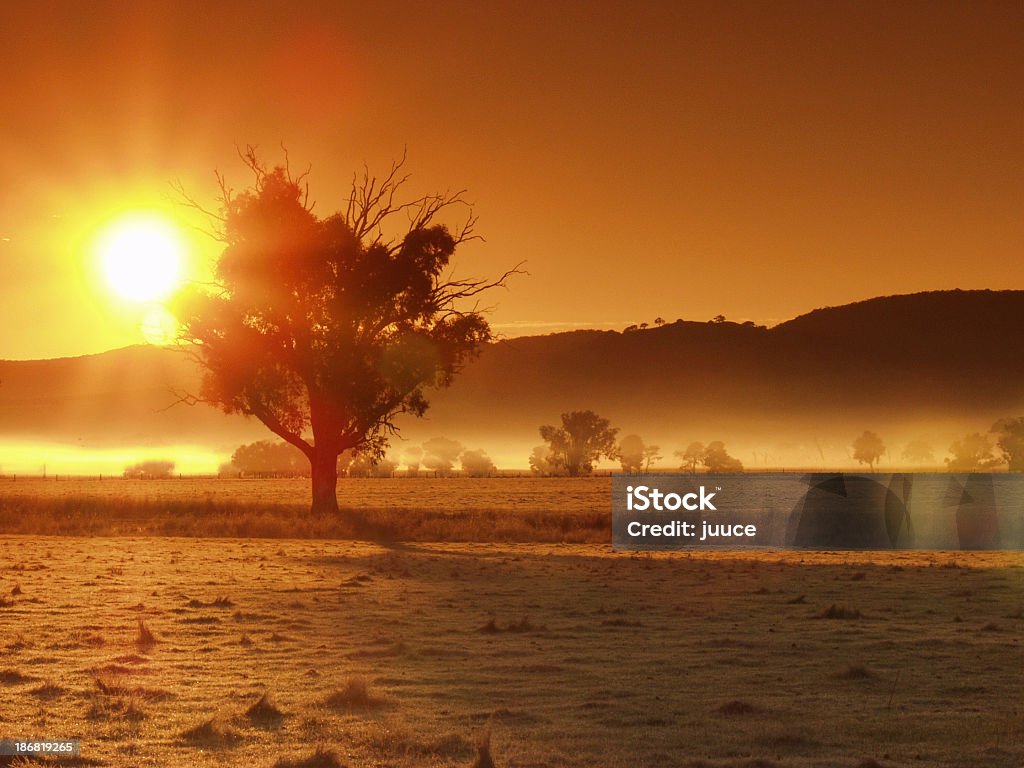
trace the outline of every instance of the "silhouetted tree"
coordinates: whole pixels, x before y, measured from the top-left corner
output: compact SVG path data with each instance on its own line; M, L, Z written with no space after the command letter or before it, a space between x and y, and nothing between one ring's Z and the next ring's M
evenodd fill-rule
M659 316L660 317L656 317L654 321L654 325L659 327L665 325L666 321L665 322L664 318Z
M536 475L545 476L551 476L559 473L560 468L555 466L552 462L552 452L550 446L545 444L538 446L533 449L529 458L529 465L532 473Z
M616 456L623 472L635 472L648 471L653 461L662 458L659 454L659 446L646 444L639 435L631 434L623 438L616 449Z
M705 448L702 442L693 441L685 450L676 451L675 455L684 461L680 469L688 470L691 474L696 472L697 465L702 462L705 452Z
M726 322L726 318L723 314L719 314L714 317L711 322L717 324L721 324Z
M449 475L463 450L462 443L442 437L435 437L423 443L423 456L422 463L425 468L441 475Z
M167 460L147 460L133 465L126 468L123 474L126 479L167 479L171 477L175 466L175 462Z
M345 450L380 456L400 414L423 415L428 406L425 389L445 386L492 333L482 313L465 305L486 290L504 284L513 270L494 281L453 278L450 262L459 245L475 237L473 214L455 232L438 222L439 217L464 204L461 193L429 195L405 203L400 200L406 178L399 160L381 180L366 173L354 178L344 210L322 219L314 215L303 174L295 177L287 166L268 169L250 147L242 157L255 178L251 188L237 194L221 179L220 212L210 213L225 247L215 268L215 291L191 290L178 308L184 339L192 345L205 374L200 394L184 400L213 403L227 412L254 416L307 457L312 469L312 512L337 513L337 458Z
M619 460L622 471L626 473L632 473L639 472L643 469L645 444L640 436L635 434L631 434L624 437L619 444L616 450L616 457Z
M734 473L743 471L743 465L740 460L729 455L722 441L712 441L704 449L701 461L710 473Z
M1009 471L1024 471L1024 417L999 419L992 427L992 432L996 434L997 443L1002 455L1003 460L1007 462Z
M461 467L470 477L486 477L495 472L496 468L493 462L488 455L483 449L478 449L474 450L467 450L463 452L460 458Z
M935 462L934 454L930 445L926 442L922 440L911 440L903 449L901 456L904 460L915 463L926 464L931 464Z
M355 478L378 477L391 477L397 466L395 462L385 457L375 459L365 454L353 454L347 451L339 456L339 475Z
M944 459L950 471L963 472L971 472L988 470L1000 464L1000 459L995 456L993 444L987 436L977 432L966 435L963 439L954 441L949 448L950 457Z
M548 444L551 450L551 463L557 467L564 468L567 475L574 476L592 473L594 463L604 457L612 458L615 454L615 439L619 429L610 427L610 422L589 410L564 413L561 416L562 427L547 425L540 427L540 435Z
M860 463L869 465L869 471L873 472L875 464L886 451L886 447L880 437L872 431L867 430L853 441L853 458Z
M654 462L662 458L660 451L660 446L651 444L644 447L643 456L644 461L643 468L645 472L649 471Z
M263 440L239 446L232 454L231 465L236 472L245 475L299 475L308 471L309 464L302 452L292 445L282 441Z

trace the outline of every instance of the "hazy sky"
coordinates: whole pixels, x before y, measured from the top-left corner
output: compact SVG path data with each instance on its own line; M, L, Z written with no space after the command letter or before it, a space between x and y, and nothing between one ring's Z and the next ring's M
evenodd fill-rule
M215 167L244 184L234 145L256 143L272 163L285 142L294 165L312 164L311 186L320 214L338 208L352 171L364 161L380 170L408 146L411 192L466 187L487 241L466 250L460 262L466 274L491 275L525 258L530 273L493 297L498 330L517 334L572 324L620 326L656 317L706 319L716 315L770 322L822 306L886 294L945 288L1024 288L1024 5L1018 2L716 2L684 3L127 3L4 3L0 8L0 329L0 359L89 353L138 341L138 308L117 303L97 282L89 243L96 229L122 209L160 205L174 178L212 204ZM197 239L197 260L214 255L213 244Z

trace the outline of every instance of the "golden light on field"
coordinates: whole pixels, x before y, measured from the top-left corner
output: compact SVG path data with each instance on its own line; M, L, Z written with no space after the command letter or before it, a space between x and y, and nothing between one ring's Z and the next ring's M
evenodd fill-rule
M168 219L156 214L143 213L127 215L117 219L104 229L96 243L102 275L108 288L121 299L138 302L150 302L166 298L176 291L181 284L185 249L184 240L178 227Z

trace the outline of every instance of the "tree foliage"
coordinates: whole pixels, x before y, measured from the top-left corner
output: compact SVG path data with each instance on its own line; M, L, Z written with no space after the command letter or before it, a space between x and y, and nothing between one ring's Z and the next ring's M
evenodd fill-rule
M540 427L540 436L547 442L551 452L550 463L570 476L577 476L592 473L593 465L603 457L612 458L616 455L616 437L619 429L610 427L610 421L601 417L591 410L562 413L561 418L561 427L546 425Z
M1010 472L1024 471L1024 417L1002 418L993 425L992 432L996 434L997 444L1004 461L1008 464L1008 468Z
M676 456L682 459L682 464L681 469L688 470L691 474L696 472L697 465L702 463L705 452L705 448L702 442L694 441L689 444L686 449L674 452Z
M993 442L985 435L976 432L967 435L963 438L952 443L949 449L950 456L945 461L950 471L965 472L985 471L993 468L1000 463L1000 459L995 456Z
M740 460L730 455L722 441L712 441L705 448L701 457L701 461L708 471L714 473L735 473L743 471L743 465Z
M870 471L874 472L874 466L881 457L887 451L883 441L877 434L870 430L866 430L853 441L853 458L860 463L868 465Z
M493 281L455 278L451 262L458 246L475 237L472 213L453 232L439 219L465 204L461 193L430 195L402 202L404 157L383 177L355 176L343 210L320 219L314 214L304 176L294 176L287 165L268 169L250 147L242 156L253 176L252 186L236 194L221 177L220 211L210 213L224 248L216 266L214 290L192 290L177 309L186 342L191 342L205 373L199 399L217 405L226 412L253 416L306 456L312 466L314 511L336 511L337 456L348 450L379 458L400 414L422 416L428 407L427 388L447 386L480 345L492 338L489 325L474 303L483 291L504 284L513 270Z
M649 470L653 462L661 458L659 446L646 444L638 434L630 434L622 439L617 448L616 457L619 461L622 471L629 473L645 472Z
M460 457L461 467L465 473L472 477L487 477L496 471L496 467L491 459L483 449L465 450Z
M443 476L451 473L463 450L463 445L457 441L442 437L435 437L424 442L422 446L423 452L422 464L427 469Z
M232 453L231 466L236 472L245 475L274 475L293 476L308 473L309 463L304 454L291 444L281 441L262 440L240 446Z

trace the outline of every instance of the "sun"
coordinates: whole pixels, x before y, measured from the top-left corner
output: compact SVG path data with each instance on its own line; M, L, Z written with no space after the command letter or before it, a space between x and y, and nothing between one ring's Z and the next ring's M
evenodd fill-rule
M174 293L181 285L185 246L179 228L168 219L157 214L141 213L122 216L111 223L101 233L97 242L97 251L104 280L113 293L125 300L136 302L149 302L162 300Z

